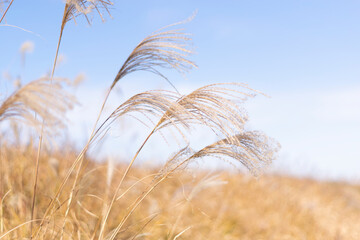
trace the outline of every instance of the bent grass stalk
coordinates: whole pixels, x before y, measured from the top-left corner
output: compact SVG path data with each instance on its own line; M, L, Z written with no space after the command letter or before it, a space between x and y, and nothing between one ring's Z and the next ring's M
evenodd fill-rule
M39 221L42 219L34 219L36 220L32 219L34 220L27 221L13 228L0 236L0 239L2 239L9 234L14 231L30 223Z

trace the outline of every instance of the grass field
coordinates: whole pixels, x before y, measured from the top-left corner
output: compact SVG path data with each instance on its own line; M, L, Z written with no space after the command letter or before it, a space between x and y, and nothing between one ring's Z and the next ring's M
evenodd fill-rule
M149 71L172 84L162 73L163 68L173 69L183 74L198 66L189 59L192 53L190 36L179 26L193 18L171 25L154 32L140 42L132 51L110 83L105 97L87 141L80 150L70 144L57 141L56 136L66 133L65 115L76 103L76 98L67 91L77 83L55 75L61 41L69 21L92 12L105 12L112 3L106 0L69 0L64 2L64 12L60 27L60 32L52 69L48 75L22 84L21 77L13 81L14 86L1 95L0 110L0 239L174 239L360 239L360 186L337 182L326 182L263 174L265 168L275 160L280 146L278 142L259 131L249 130L247 124L248 118L243 102L262 93L242 83L222 83L203 86L186 95L179 93L174 85L174 90L152 90L139 93L119 103L109 115L106 110L108 98L123 77L137 71ZM89 154L89 149L102 142L111 127L125 116L131 116L149 128L145 138L132 158L116 162L101 162ZM153 167L134 165L140 152L154 134L160 134L165 138L176 139L180 147L164 164ZM249 171L237 174L226 172L210 173L205 170L188 168L188 165L209 158L223 160ZM215 142L200 149L194 149L187 137L190 131L200 125L216 138ZM4 19L14 0L0 2L6 6L2 8L0 22ZM20 49L24 64L26 52L34 47L27 41Z
M130 217L116 239L295 239L360 239L360 186L336 182L323 182L307 179L265 175L257 179L249 175L222 173L208 173L197 169L172 175L166 182L160 184L142 203ZM88 160L84 175L76 190L77 197L71 212L66 221L63 239L91 239L98 226L98 219L102 215L107 202L126 166L101 164ZM33 187L35 150L29 147L21 150L3 147L1 151L1 196L1 236L30 219ZM34 220L41 219L56 189L60 184L75 154L71 152L51 157L44 155L41 159ZM127 211L142 193L151 185L152 174L156 173L158 169L148 169L136 167L132 169L119 194L121 198L116 201L107 223L106 232L110 233L122 219ZM41 239L58 239L66 210L64 206L69 194L65 194L59 198L54 216L42 234ZM7 234L3 239L22 239L29 236L30 227L29 222ZM67 193L72 190L68 188L63 191ZM34 228L40 226L35 221Z

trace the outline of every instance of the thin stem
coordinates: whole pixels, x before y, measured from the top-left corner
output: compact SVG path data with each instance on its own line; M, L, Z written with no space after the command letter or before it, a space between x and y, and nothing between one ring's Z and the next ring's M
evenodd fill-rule
M33 188L33 193L31 211L31 215L30 232L30 239L32 239L33 221L32 221L34 216L35 206L36 195L38 178L39 166L39 162L41 149L42 135L40 135L40 139L39 139L37 155L36 160L36 167L35 178ZM43 129L42 129L41 128L41 132L43 132ZM43 128L43 125L42 127Z
M7 12L12 4L14 0L11 0L11 1L8 6L1 18L0 20L0 24L1 23L5 16Z
M0 236L0 239L3 239L5 236L18 229L29 223L33 222L40 221L40 219L36 219L34 220L25 222L19 225L18 225L5 233Z
M67 208L65 214L61 231L61 235L60 240L64 239L63 238L63 234L65 229L66 220L68 215L70 211L71 204L75 193L76 184L78 180L80 173L80 169L81 171L83 161L81 159L76 175L72 188L69 199L67 204Z
M57 62L58 56L58 54L60 47L62 37L64 28L66 23L66 14L68 10L69 5L67 4L65 4L65 6L63 16L60 32L59 36L58 41L56 52L53 65L50 80L52 84L52 82L53 78Z
M67 4L65 4L63 16L61 26L58 42L56 52L54 61L50 78L50 83L52 84L58 56L58 54L60 47L62 37L64 28L66 23L66 14L68 10L69 5ZM41 130L41 132L39 142L38 153L36 161L38 163L40 156L40 151L42 143L43 135L44 134L43 130L45 122L45 119L43 119ZM46 215L44 215L43 219L41 221L40 226L36 234L36 236L39 234L45 219ZM52 204L53 202L54 198L51 202ZM45 214L48 213L48 211L46 211ZM37 177L36 180L37 182Z

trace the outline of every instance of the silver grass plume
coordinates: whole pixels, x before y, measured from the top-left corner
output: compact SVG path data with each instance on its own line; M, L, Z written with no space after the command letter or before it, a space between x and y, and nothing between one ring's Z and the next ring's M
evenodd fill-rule
M104 10L110 15L109 11L108 10L108 6L112 5L113 4L111 1L107 0L66 0L65 3L65 8L63 20L63 26L67 22L71 20L75 20L76 17L80 15L84 15L90 25L90 19L89 21L88 14L89 14L95 10L96 10L103 21L104 21L103 15L101 14L102 10Z
M180 98L163 115L158 124L158 129L164 128L170 125L179 124L188 129L189 124L198 124L207 126L218 135L230 136L235 132L242 132L245 124L248 118L246 111L242 108L241 104L250 97L254 97L258 92L248 87L247 85L238 83L220 83L208 85L199 88L191 93Z
M238 133L243 132L245 124L247 120L247 114L241 105L247 98L255 96L257 92L249 88L245 84L231 83L227 84L222 83L204 86L187 95L182 96L176 92L160 90L147 91L135 95L126 101L117 108L98 129L97 134L103 133L117 119L127 114L139 120L142 115L151 122L156 122L153 132L158 131L167 127L174 127L186 140L183 129L190 131L193 125L201 125L209 127L218 137L230 137L236 132ZM140 113L140 117L135 115Z
M114 87L118 81L131 72L140 71L146 71L154 73L168 80L157 68L172 68L177 70L182 73L196 66L193 62L185 58L192 53L189 47L190 40L192 40L187 33L182 32L182 29L169 30L163 31L171 26L177 25L184 22L174 24L170 25L155 32L140 42L134 49L121 67L112 84L110 90Z
M151 90L153 91L148 91L137 94L127 100L116 108L108 117L97 129L94 134L93 142L107 133L107 132L113 123L120 118L125 115L130 116L134 118L146 126L150 126L146 121L146 120L150 121L155 126L155 119L159 119L163 116L165 112L169 110L180 96L178 93L170 91L158 90ZM173 114L174 115L178 114L175 111ZM141 119L145 117L145 120ZM180 115L177 117L180 118Z
M64 79L54 79L53 84L49 83L49 78L44 77L29 83L16 90L13 94L6 98L0 105L0 122L10 119L14 119L19 120L37 128L42 125L43 119L46 119L46 126L53 126L57 129L64 127L64 114L74 106L75 98L71 96L63 90L63 84L67 81Z
M76 17L83 15L86 19L89 24L91 24L91 22L88 17L88 15L94 10L92 9L96 9L102 20L104 21L103 16L100 10L101 9L105 9L108 13L110 15L108 8L109 5L112 5L112 2L108 0L66 0L65 3L64 11L60 29L60 34L58 42L58 44L56 52L55 60L51 76L53 76L56 64L58 52L59 50L60 44L65 26L68 21L72 20L76 21Z
M257 176L262 173L263 169L271 163L277 156L280 146L278 142L262 133L257 131L248 131L222 139L195 152L188 147L182 149L171 157L166 163L158 175L162 176L183 168L188 164L200 158L209 157L214 157L225 161L235 166L239 163L247 168L253 175Z

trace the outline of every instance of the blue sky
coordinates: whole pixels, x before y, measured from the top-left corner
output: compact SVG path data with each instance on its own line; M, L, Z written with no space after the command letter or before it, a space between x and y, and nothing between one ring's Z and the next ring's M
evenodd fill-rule
M250 116L249 127L261 130L278 140L282 146L279 159L274 163L275 170L300 175L309 175L324 178L359 179L360 161L360 1L221 1L116 1L110 10L113 18L105 15L105 24L95 14L90 27L80 16L76 24L69 22L65 29L60 52L65 58L56 71L55 75L73 78L80 73L86 74L86 80L76 92L82 105L70 114L70 131L75 139L89 130L105 91L128 55L136 44L149 34L159 28L186 18L197 9L198 13L193 21L185 25L186 31L192 33L196 53L192 58L200 67L187 74L186 78L176 73L166 72L170 79L181 91L186 92L206 84L218 82L244 82L272 97L258 97L251 100L246 106ZM64 3L60 0L20 1L15 0L6 18L6 23L32 31L31 33L7 26L0 26L0 71L9 73L15 77L20 74L27 81L38 78L51 68L55 52ZM109 105L109 109L127 96L146 89L170 87L163 80L146 73L137 73L122 80ZM115 140L106 149L114 155L125 156L136 149L138 133L113 134ZM25 69L21 68L19 48L24 41L32 41L35 46L33 53L27 55ZM149 158L159 157L155 139L149 146L153 150ZM8 82L1 75L1 88L6 91ZM120 149L116 146L124 141L129 145L126 149ZM131 144L123 139L132 139Z

